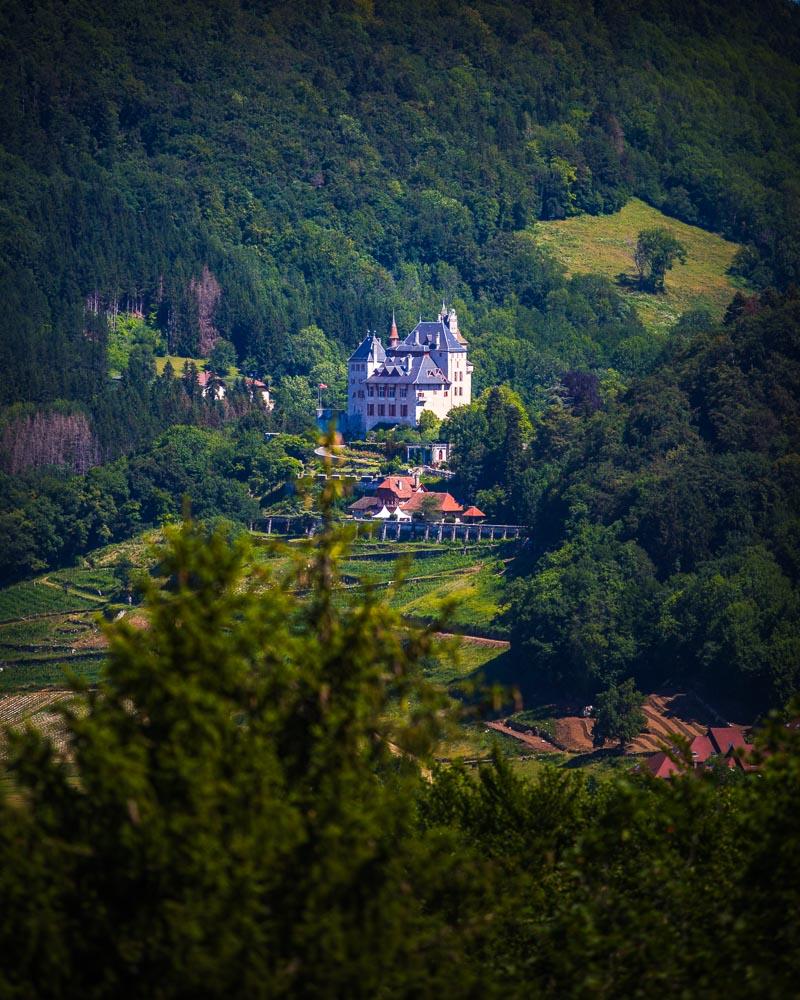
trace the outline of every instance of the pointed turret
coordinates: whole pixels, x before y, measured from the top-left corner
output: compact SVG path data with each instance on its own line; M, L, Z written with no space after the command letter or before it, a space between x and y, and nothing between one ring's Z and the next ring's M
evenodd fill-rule
M392 323L388 341L390 349L397 346L399 342L399 336L395 318L395 313L393 309L392 318Z

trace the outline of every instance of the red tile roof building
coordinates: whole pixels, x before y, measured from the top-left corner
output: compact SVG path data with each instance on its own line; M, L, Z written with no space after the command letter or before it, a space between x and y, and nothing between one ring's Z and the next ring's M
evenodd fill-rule
M400 504L402 510L412 514L423 511L429 504L431 508L437 507L442 515L452 514L457 515L462 513L463 508L451 494L425 491L421 491L413 494L408 500Z
M726 727L709 727L705 734L695 736L690 744L692 763L695 768L702 767L712 762L714 758L722 757L730 769L737 767L745 771L754 770L756 766L747 762L746 758L748 753L753 750L753 746L746 740L743 726L728 726ZM668 755L662 751L648 758L646 766L655 777L667 777L682 769L677 765L670 766L664 761L669 761Z
M378 486L376 490L376 497L390 509L409 499L420 491L425 492L425 487L420 484L418 476L414 475L407 476L393 475L385 478Z
M670 778L674 773L678 773L682 770L677 763L670 758L666 752L661 751L649 757L646 763L646 767L654 777L661 778Z
M732 749L739 749L745 751L752 749L751 745L746 741L742 727L729 726L727 727L709 727L707 734L714 745L714 752L725 755Z
M421 515L429 508L441 517L456 517L462 515L464 508L452 495L446 492L432 492L420 483L417 475L393 475L385 478L378 486L374 496L361 498L349 505L350 512L357 516L372 513L384 506L392 513L398 510L412 516ZM480 516L485 516L475 508L470 508Z

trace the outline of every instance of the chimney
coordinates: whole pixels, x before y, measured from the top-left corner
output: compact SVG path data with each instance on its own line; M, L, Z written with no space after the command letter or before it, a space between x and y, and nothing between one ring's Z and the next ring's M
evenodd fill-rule
M416 468L413 473L412 480L412 485L415 490L419 488L419 472Z

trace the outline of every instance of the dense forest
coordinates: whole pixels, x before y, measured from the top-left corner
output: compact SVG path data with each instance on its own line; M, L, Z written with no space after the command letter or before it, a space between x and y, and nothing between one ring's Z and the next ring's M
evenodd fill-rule
M189 525L169 529L154 574L142 581L150 629L137 629L125 620L107 624L109 663L104 689L62 709L70 756L59 756L46 736L31 729L11 735L9 765L19 797L0 795L0 952L0 992L5 996L314 997L618 997L711 995L785 997L795 993L800 959L798 805L800 730L775 716L758 737L762 771L751 777L722 767L660 782L646 774L598 777L545 766L534 780L524 780L499 756L476 775L463 767L435 767L429 755L444 722L442 692L424 681L420 668L436 637L411 631L376 589L335 591L344 539L330 530L278 572L254 562L248 541Z
M82 561L94 572L96 548L163 524L147 573L124 556L102 572L123 578L127 599L90 634L101 683L71 679L75 697L47 704L47 729L1 727L0 757L0 996L590 997L793 996L800 971L800 745L800 8L787 0L528 0L295 0L6 0L0 17L0 584ZM403 331L445 299L456 308L475 367L473 402L415 431L380 430L369 443L376 469L399 469L409 434L454 445L447 489L494 520L523 526L515 558L493 557L494 619L512 641L496 677L472 672L451 694L425 676L452 653L446 615L419 631L392 602L391 582L353 582L340 477L295 488L315 466L317 386L341 407L347 354L370 328L383 335L393 310ZM598 707L595 732L625 740L604 721L627 698L636 731L645 724L640 689L690 691L711 712L754 721L755 757L695 763L680 736L671 751L679 774L661 782L610 747L562 763L494 754L475 770L435 756L451 726L549 699ZM640 299L664 301L672 276L641 256L649 240L680 262L687 248L663 228L638 233L638 300L621 277L566 272L542 237L578 214L614 220L625 203L730 238L718 315L696 307L652 329ZM317 537L268 545L281 559L260 559L248 527L269 509L315 511ZM52 651L29 643L27 618L12 621L28 663L55 671L79 634L65 616Z
M205 355L219 335L233 342L239 356L274 377L295 373L294 335L315 323L341 354L369 328L383 328L393 307L403 328L445 296L456 303L476 350L482 387L509 379L528 398L565 368L607 365L633 375L653 362L653 344L605 290L569 284L535 243L536 220L617 210L633 193L674 216L726 234L745 244L735 268L756 285L784 286L798 276L798 17L797 7L782 0L729 4L721 0L580 4L333 2L258 4L194 0L158 4L10 0L0 13L0 169L2 205L0 356L4 373L1 402L92 401L106 392L108 326L131 311L147 317L174 354Z
M441 432L456 444L457 490L491 515L531 526L532 548L509 593L516 648L531 673L545 681L586 693L632 673L644 684L690 673L763 705L781 702L798 687L796 521L798 197L800 14L793 4L657 3L540 4L242 3L7 3L0 14L2 209L0 351L7 376L0 387L0 572L5 580L42 571L180 511L182 494L191 495L197 515L250 523L277 484L297 473L313 430L314 384L323 380L340 400L345 356L367 327L381 329L393 307L403 328L443 296L455 303L469 336L479 402L451 416ZM635 195L679 219L723 233L743 244L732 266L754 294L738 295L721 326L702 312L686 313L668 333L647 330L618 286L600 275L568 275L536 242L537 221L614 211ZM241 382L222 401L202 396L193 370L154 372L153 352L204 356L229 343L243 371L271 379L279 406L269 415ZM268 446L261 432L275 429L308 436Z
M735 297L723 324L676 329L668 351L651 373L622 394L607 390L592 373L566 372L549 404L530 421L518 397L506 390L491 390L475 403L452 412L442 433L454 442L458 487L472 494L492 517L517 519L531 526L531 549L509 591L509 617L523 676L591 697L608 682L634 674L643 686L690 679L720 697L724 691L753 707L781 704L800 688L800 580L798 462L800 451L800 297L767 292L756 298Z

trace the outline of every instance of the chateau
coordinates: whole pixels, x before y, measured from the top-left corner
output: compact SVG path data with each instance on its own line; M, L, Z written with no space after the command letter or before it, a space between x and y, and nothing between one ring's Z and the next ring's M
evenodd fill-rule
M348 360L348 426L355 432L364 432L379 424L418 426L421 415L427 410L441 420L452 408L471 403L471 377L473 369L467 358L467 343L459 332L456 313L443 306L436 321L420 321L404 340L400 340L394 316L386 349L374 333L369 333Z

